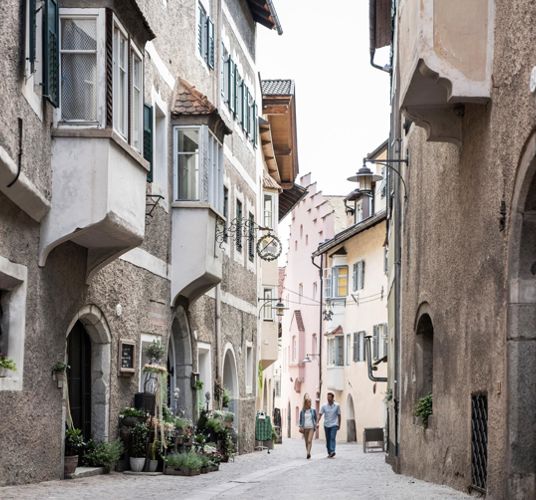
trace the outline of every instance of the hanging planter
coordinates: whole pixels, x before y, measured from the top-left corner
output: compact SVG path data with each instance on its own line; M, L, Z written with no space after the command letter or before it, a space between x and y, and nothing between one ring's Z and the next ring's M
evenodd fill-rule
M61 389L66 381L66 371L71 368L69 365L63 362L57 362L52 368L52 378L57 382L57 387Z

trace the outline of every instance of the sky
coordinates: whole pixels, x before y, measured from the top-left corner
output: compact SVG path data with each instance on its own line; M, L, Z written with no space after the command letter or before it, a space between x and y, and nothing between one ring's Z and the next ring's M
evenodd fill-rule
M364 0L336 0L329 2L318 0L273 0L283 31L282 35L258 25L256 60L262 79L294 79L296 87L299 175L310 173L324 194L347 194L357 186L345 180L360 168L363 157L387 139L389 127L389 75L369 66L369 43L368 2Z

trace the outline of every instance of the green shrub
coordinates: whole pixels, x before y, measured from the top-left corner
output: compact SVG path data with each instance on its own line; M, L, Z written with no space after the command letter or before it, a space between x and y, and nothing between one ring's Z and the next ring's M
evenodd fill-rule
M194 452L189 452L187 453L176 453L168 455L165 459L167 466L174 468L187 469L195 471L200 470L204 462L204 458L200 455Z
M414 415L417 417L421 418L424 427L426 428L428 424L428 420L430 415L432 415L433 411L433 401L432 394L428 394L428 395L421 398L417 401L415 408Z
M16 363L10 358L2 354L0 354L0 368L2 368L11 371L16 371Z
M146 425L142 423L139 423L130 429L130 455L133 457L137 457L141 458L146 456L147 441L149 430Z
M83 439L82 432L80 429L74 428L70 429L68 428L65 432L65 456L73 456L77 455L82 451L85 446L85 443Z
M112 469L123 453L123 446L120 440L116 440L116 441L96 443L92 442L88 445L88 449L84 455L84 464L95 467L105 467L108 471Z

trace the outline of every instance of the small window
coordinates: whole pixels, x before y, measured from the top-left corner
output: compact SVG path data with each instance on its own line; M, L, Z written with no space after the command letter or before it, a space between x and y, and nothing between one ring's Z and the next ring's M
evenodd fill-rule
M352 269L353 273L352 278L353 287L353 291L357 291L364 288L365 276L365 261L361 260L353 264L353 268Z
M243 248L242 239L243 236L242 231L242 224L241 224L243 217L243 206L241 201L237 199L236 202L236 218L237 222L236 237L236 249L238 252L242 252L242 246Z
M264 226L268 228L273 229L273 199L272 195L266 194L264 196Z
M114 128L127 140L128 131L127 127L128 123L128 48L129 48L127 35L124 31L118 24L114 24L113 49L113 59L114 75L113 79L114 97L113 108L114 120Z
M313 289L312 287L313 293L313 298L315 301L317 296L318 290L318 285L316 281L313 284Z
M177 167L178 167L177 178L178 185L177 188L177 200L199 200L199 128L180 128L177 130L176 143Z
M365 361L365 338L366 332L358 332L353 334L353 362L361 362Z
M273 303L272 298L273 300L273 288L269 287L270 288L264 288L263 298L265 299L263 307L263 319L266 321L274 321Z
M60 25L61 37L60 51L61 55L61 116L63 121L72 122L97 122L97 18L74 18L62 16Z
M388 351L388 331L387 324L381 324L373 326L372 351L372 356L373 360L377 360L382 358L387 355Z
M338 298L342 298L348 296L348 266L335 266L332 270L332 274L333 292L332 296Z
M344 335L338 335L328 340L328 366L344 366Z

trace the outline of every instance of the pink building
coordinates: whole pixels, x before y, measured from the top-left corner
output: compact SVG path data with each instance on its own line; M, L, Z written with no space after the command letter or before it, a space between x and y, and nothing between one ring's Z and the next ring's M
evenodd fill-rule
M293 210L290 228L289 245L283 283L282 296L288 308L282 322L282 375L281 394L283 429L283 435L290 437L299 437L298 426L298 418L305 394L309 394L317 408L319 407L319 341L321 284L319 270L312 262L311 255L322 241L330 239L338 232L352 223L346 215L342 196L324 196L311 179L311 173L300 177L299 184L307 188L308 193Z

